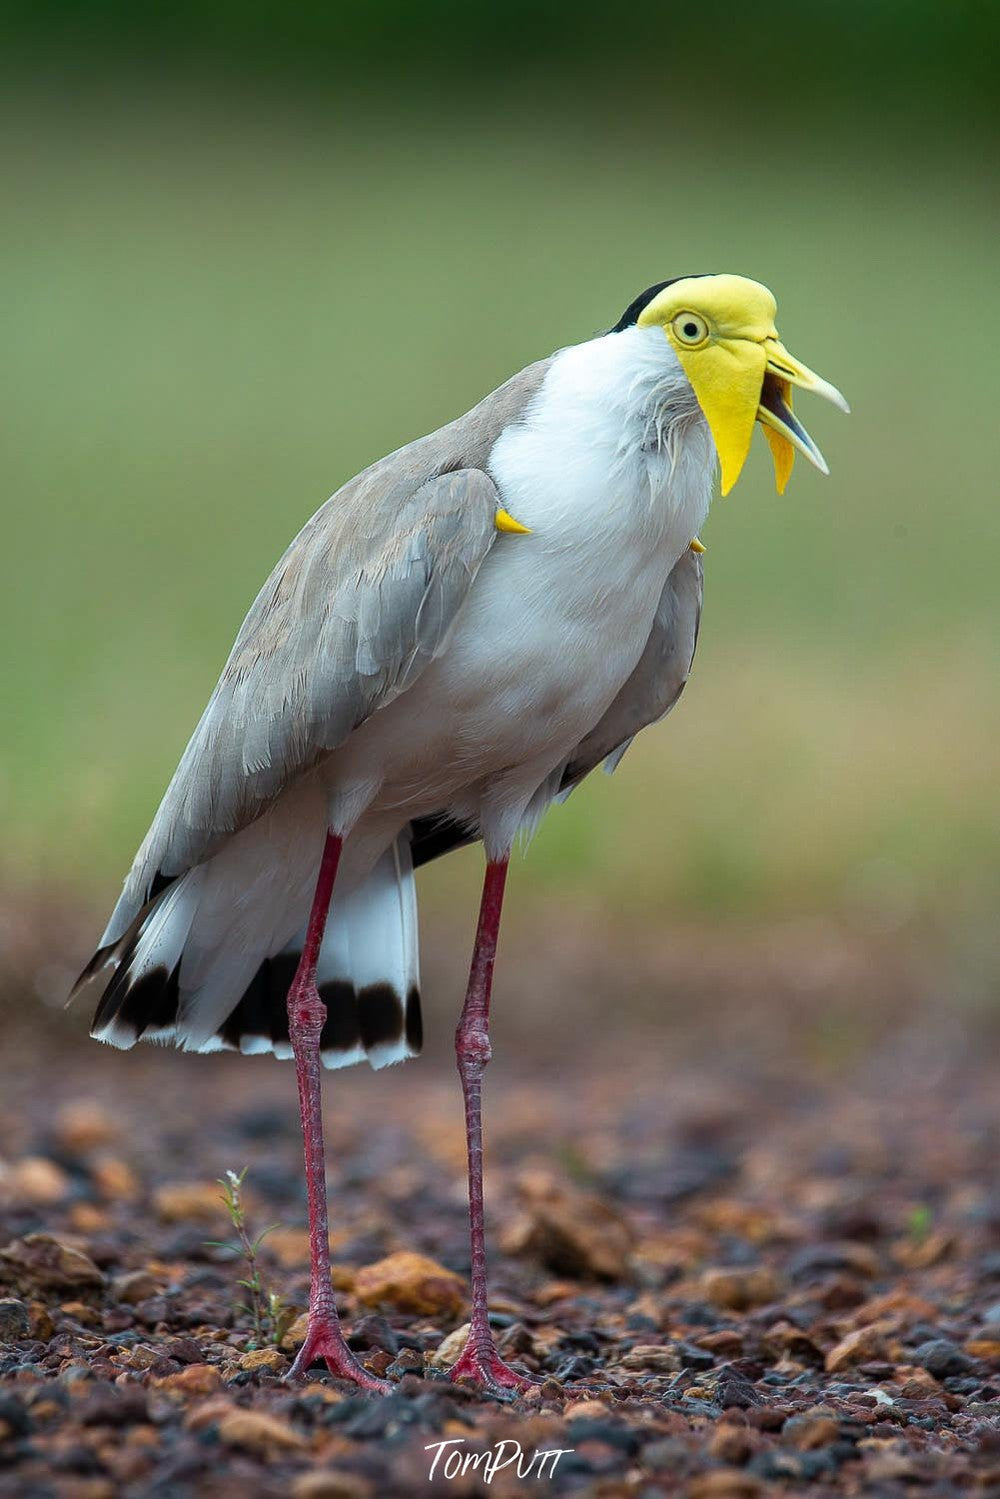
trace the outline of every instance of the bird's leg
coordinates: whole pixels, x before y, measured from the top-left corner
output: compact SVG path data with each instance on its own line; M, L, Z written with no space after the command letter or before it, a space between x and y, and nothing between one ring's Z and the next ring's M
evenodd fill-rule
M289 1378L301 1377L316 1359L323 1358L332 1374L351 1379L365 1388L385 1393L392 1386L367 1372L346 1345L335 1304L331 1281L321 1102L320 1039L327 1012L316 987L317 965L342 847L342 839L328 832L300 961L287 997L289 1032L295 1061L304 1149L308 1200L310 1247L310 1295L306 1338L290 1370Z
M484 1226L481 1094L483 1073L491 1055L488 1028L492 981L508 859L487 864L472 962L465 1002L456 1033L456 1055L464 1096L467 1139L472 1283L472 1310L469 1336L463 1353L449 1372L451 1380L467 1378L496 1395L526 1388L533 1382L510 1367L500 1358L489 1324L487 1274Z

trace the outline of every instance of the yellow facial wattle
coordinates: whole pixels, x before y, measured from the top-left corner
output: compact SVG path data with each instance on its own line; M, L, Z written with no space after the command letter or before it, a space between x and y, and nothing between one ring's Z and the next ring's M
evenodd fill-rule
M760 283L733 275L686 277L667 286L641 311L638 327L662 326L692 387L712 435L720 461L722 495L729 493L739 477L748 454L755 423L760 421L773 456L777 491L783 492L791 472L796 448L825 473L829 472L819 450L791 411L791 385L797 385L826 397L846 412L849 408L841 393L791 356L779 340L775 325L776 303L772 293Z

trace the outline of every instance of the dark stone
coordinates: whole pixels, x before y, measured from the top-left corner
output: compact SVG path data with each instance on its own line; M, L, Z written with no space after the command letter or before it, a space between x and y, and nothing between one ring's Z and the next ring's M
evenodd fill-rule
M725 1319L719 1310L705 1303L692 1302L682 1304L681 1311L682 1315L681 1320L693 1327L703 1327L714 1330L722 1325Z
M795 1480L810 1482L833 1475L841 1461L831 1446L817 1450L791 1453L780 1449L769 1449L755 1455L747 1465L748 1471L766 1481ZM852 1448L851 1457L857 1457Z
M28 1308L24 1302L14 1297L2 1297L0 1301L0 1342L9 1343L28 1338L30 1331L30 1322Z
M95 1476L104 1473L104 1467L97 1455L87 1447L81 1444L76 1444L56 1450L48 1455L48 1461L54 1470Z
M377 1401L363 1401L361 1410L350 1414L343 1424L345 1435L358 1439L380 1439L402 1426L410 1426L420 1422L422 1414L418 1403L395 1392Z
M716 1398L722 1409L747 1409L761 1403L763 1398L749 1382L737 1376L720 1377L716 1389Z
M707 1350L685 1342L676 1344L675 1349L681 1362L682 1369L694 1371L703 1371L713 1368L715 1364L715 1356Z
M394 1355L398 1353L400 1346L400 1340L384 1316L370 1314L359 1319L347 1335L348 1346L354 1351L365 1351L373 1349L380 1349Z
M388 1378L399 1381L407 1375L420 1375L423 1370L423 1354L417 1350L408 1347L404 1347L385 1371Z
M856 1268L847 1246L837 1242L824 1242L803 1247L791 1255L788 1262L788 1272L793 1280L809 1280L833 1272L851 1272Z
M720 1415L722 1408L719 1402L687 1397L681 1400L681 1392L678 1390L676 1398L677 1407L683 1410L686 1415L692 1414L706 1417L714 1422ZM635 1393L641 1393L641 1389L637 1387Z
M511 1321L497 1340L501 1356L505 1359L517 1358L534 1354L534 1345L532 1335L522 1322Z
M692 1462L692 1453L678 1437L663 1437L647 1443L642 1452L643 1467L652 1470L669 1470L672 1475L681 1475L689 1472Z
M905 1341L908 1346L912 1347L944 1338L945 1334L939 1326L930 1323L920 1322L912 1325L906 1332Z
M569 1440L575 1444L581 1444L588 1441L600 1442L617 1449L629 1455L633 1455L638 1451L640 1444L639 1434L623 1424L597 1419L579 1418L568 1422L567 1429Z
M103 1329L106 1336L114 1335L119 1342L127 1335L126 1330L134 1326L135 1319L131 1312L121 1308L114 1308L105 1314ZM133 1340L137 1338L138 1334L132 1334Z
M748 1409L747 1419L750 1426L760 1431L775 1432L781 1430L787 1417L793 1413L793 1409L787 1405L767 1404L763 1403L752 1409Z
M974 1361L954 1343L947 1339L939 1338L923 1343L912 1352L913 1362L924 1368L937 1379L943 1379L948 1376L964 1374L975 1367Z
M31 1419L21 1400L13 1395L0 1395L0 1424L4 1424L15 1437L20 1437L28 1435L32 1428Z
M195 1340L189 1337L182 1337L172 1339L163 1345L162 1351L164 1356L176 1360L182 1364L195 1364L203 1362L204 1355L200 1346Z
M80 1409L79 1418L83 1425L100 1426L123 1426L135 1423L146 1423L149 1419L146 1391L135 1385L116 1386L107 1384L99 1386L87 1396Z
M592 1331L585 1329L578 1331L568 1331L563 1335L560 1346L567 1347L586 1353L598 1354L600 1350L600 1342L598 1338Z
M149 1327L155 1328L159 1323L169 1321L173 1308L171 1301L165 1295L159 1294L147 1298L134 1306L134 1314L137 1320Z
M565 1453L559 1460L558 1471L560 1478L572 1475L583 1477L595 1476L600 1470L589 1458L578 1452L573 1451Z
M146 1491L151 1499L173 1499L177 1496L192 1492L189 1481L202 1477L218 1460L216 1452L205 1452L200 1441L198 1445L189 1447L169 1456L157 1468L155 1484ZM217 1431L213 1442L206 1445L218 1446ZM208 1430L198 1434L202 1438L208 1437Z

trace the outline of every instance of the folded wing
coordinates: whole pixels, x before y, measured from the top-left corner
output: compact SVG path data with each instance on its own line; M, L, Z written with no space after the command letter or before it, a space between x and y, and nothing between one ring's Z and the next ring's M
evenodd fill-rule
M102 949L122 937L156 889L211 856L227 838L260 816L285 787L329 755L368 716L408 688L444 646L460 605L497 535L494 518L501 501L491 478L478 468L461 468L415 481L405 449L359 476L323 506L293 541L249 611L218 684L189 743L135 861L103 940Z
M684 552L669 574L658 605L648 641L638 663L598 723L581 742L564 769L560 790L567 792L604 760L608 772L615 769L637 733L643 728L660 720L676 703L688 679L696 649L703 597L703 566L701 556L690 550Z

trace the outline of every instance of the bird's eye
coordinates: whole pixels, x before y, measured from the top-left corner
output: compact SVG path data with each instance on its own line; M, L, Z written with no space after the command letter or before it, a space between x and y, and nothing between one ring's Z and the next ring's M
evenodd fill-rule
M708 337L708 327L706 321L699 315L692 312L685 311L680 313L673 319L672 326L677 339L683 344L690 346L694 346L703 342Z

